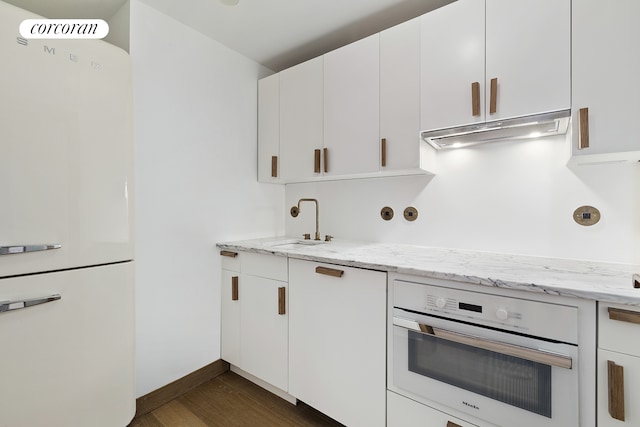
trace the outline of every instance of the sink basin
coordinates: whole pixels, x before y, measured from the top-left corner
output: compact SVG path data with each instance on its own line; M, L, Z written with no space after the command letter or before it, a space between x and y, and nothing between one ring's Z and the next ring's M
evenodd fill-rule
M292 239L283 239L285 240L280 240L272 242L266 243L263 246L272 247L289 248L302 247L317 246L315 245L325 244L326 242L319 240Z

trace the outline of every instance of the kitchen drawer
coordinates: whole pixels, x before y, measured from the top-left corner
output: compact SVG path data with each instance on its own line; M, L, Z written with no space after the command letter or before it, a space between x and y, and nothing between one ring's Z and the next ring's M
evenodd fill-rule
M607 304L599 303L599 314L598 347L604 349L612 350L617 352L640 356L640 340L632 338L640 335L640 307L622 305L620 304Z
M454 417L425 405L419 403L390 391L387 391L387 426L394 427L415 427L419 426L430 427L479 427L475 424L472 424Z
M221 265L222 269L234 271L240 271L241 261L241 253L236 251L220 250L221 260Z
M241 262L243 274L247 274L270 279L286 282L288 281L288 258L286 257L267 254L262 254L247 252L242 254L242 260Z

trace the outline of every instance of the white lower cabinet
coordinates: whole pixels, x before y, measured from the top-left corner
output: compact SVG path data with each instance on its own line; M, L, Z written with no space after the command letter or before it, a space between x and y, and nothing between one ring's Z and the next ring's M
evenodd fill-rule
M246 252L236 255L232 261L223 258L222 271L222 288L221 292L222 304L221 353L222 359L250 374L286 392L288 385L288 332L287 295L287 258Z
M221 281L221 358L233 365L240 366L240 348L241 344L240 325L240 308L239 287L239 263L237 270L225 269L225 263L223 262L222 276Z
M616 304L599 304L598 362L598 390L597 394L598 406L598 427L640 427L640 409L638 405L640 397L640 341L636 338L640 333L640 307L633 307Z
M387 427L476 427L477 426L442 412L390 391L387 391Z
M385 426L386 358L386 273L301 260L291 259L289 265L290 302L289 355L289 393L297 398L349 427L368 426Z
M246 274L242 274L243 299L242 303L240 328L242 340L241 360L240 365L241 369L284 391L288 389L288 322L286 306L286 297L287 283L280 281Z
M603 427L640 426L640 410L638 406L640 401L640 357L599 349L598 354L598 426Z

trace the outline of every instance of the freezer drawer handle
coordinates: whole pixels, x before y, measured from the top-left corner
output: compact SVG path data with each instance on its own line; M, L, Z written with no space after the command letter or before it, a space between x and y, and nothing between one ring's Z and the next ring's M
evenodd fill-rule
M60 249L62 246L59 244L42 244L38 245L28 245L6 246L0 246L0 255L8 255L24 253L49 250L56 249Z
M7 301L0 301L0 313L21 309L54 301L61 300L61 294L54 294L49 296L45 297L36 298L23 300Z

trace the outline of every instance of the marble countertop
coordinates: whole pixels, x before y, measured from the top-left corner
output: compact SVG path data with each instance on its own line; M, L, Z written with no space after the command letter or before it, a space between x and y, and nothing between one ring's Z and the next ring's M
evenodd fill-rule
M547 293L555 295L575 297L640 306L640 289L634 288L633 274L640 274L640 265L632 265L496 253L398 244L353 242L336 240L316 245L286 244L297 239L282 237L217 243L219 249L235 251L246 251L362 268L449 280L480 285Z

